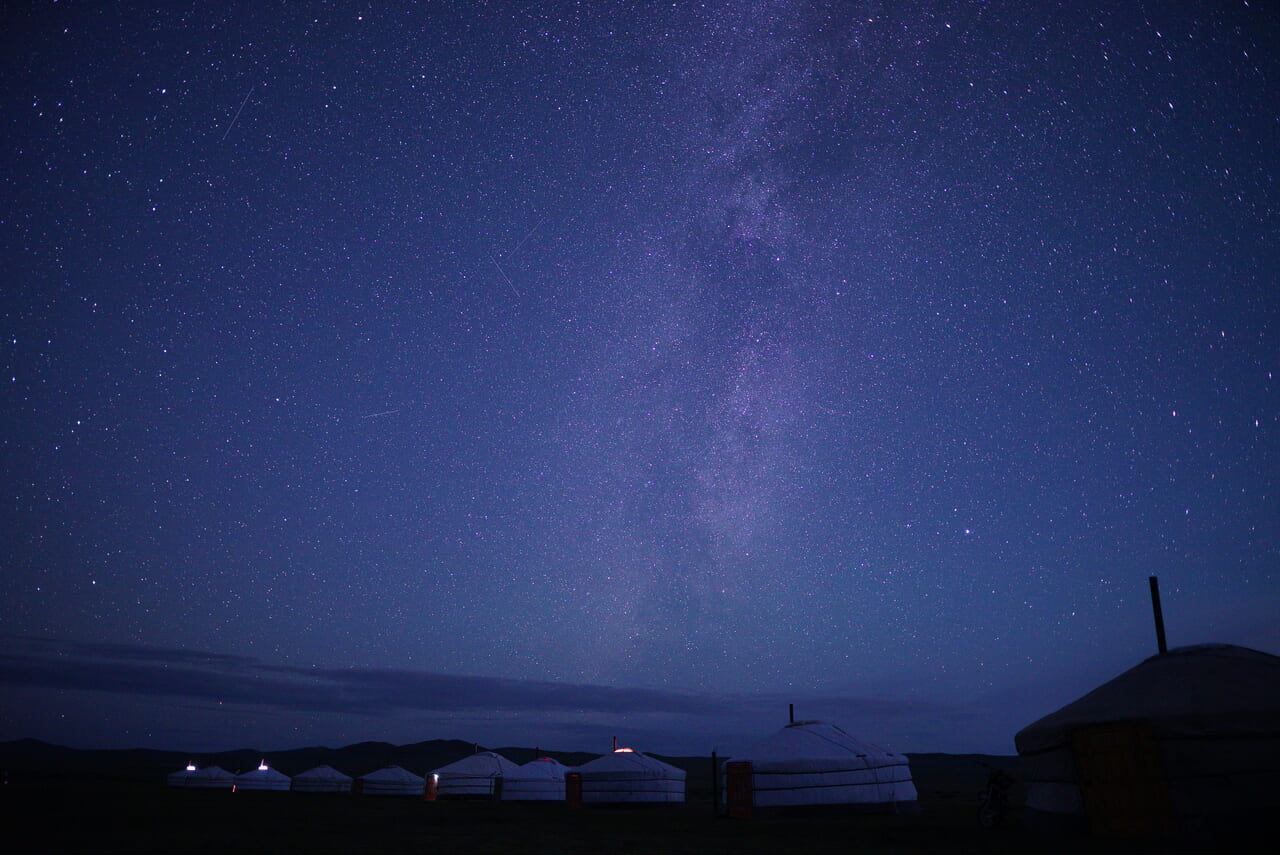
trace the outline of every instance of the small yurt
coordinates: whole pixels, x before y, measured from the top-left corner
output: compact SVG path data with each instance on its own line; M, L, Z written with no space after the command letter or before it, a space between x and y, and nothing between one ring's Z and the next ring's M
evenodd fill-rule
M233 788L235 781L235 775L228 771L217 766L209 766L194 771L187 779L185 787L199 789L224 789L229 790Z
M423 796L425 789L425 779L414 774L398 766L392 765L360 777L360 792L367 796Z
M800 721L789 724L730 760L726 765L726 798L732 815L747 816L754 812L787 809L827 808L886 813L918 811L917 795L907 757L857 739L835 725L820 721Z
M583 804L650 803L684 803L686 771L629 748L619 748L572 770L581 778L581 796Z
M189 764L182 770L176 771L168 774L166 779L168 787L185 787L189 786L189 781L198 770L194 764Z
M496 752L482 751L432 771L437 798L463 798L482 799L500 796L503 783L498 783L521 768Z
M249 791L286 791L290 790L291 778L271 768L263 761L256 769L235 776L233 789L238 792Z
M1280 809L1280 657L1241 647L1217 644L1175 648L1150 658L1015 734L1026 787L1025 818L1029 826L1057 830L1088 830L1108 836L1147 837L1235 834L1273 822Z
M292 778L292 791L302 793L350 793L353 785L353 778L327 765L320 765L297 775Z
M565 801L565 775L569 768L552 758L542 757L520 766L505 776L502 792L502 799L509 801Z

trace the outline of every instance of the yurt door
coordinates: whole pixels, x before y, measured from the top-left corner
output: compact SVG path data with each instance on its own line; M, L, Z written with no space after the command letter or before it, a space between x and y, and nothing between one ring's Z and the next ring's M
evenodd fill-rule
M754 800L752 767L750 762L744 761L728 762L725 767L726 775L726 800L728 816L735 818L750 818L753 812Z
M1073 747L1086 807L1093 833L1104 836L1150 838L1171 836L1175 827L1171 805L1157 747L1149 726L1141 723L1117 723L1079 729L1073 735Z

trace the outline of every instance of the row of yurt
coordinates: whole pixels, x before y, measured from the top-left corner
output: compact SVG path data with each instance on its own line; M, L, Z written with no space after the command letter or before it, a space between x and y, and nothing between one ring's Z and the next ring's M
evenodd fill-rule
M358 791L370 796L398 795L423 796L425 780L397 766L386 767L355 779L327 765L318 766L291 778L269 767L264 761L254 770L239 774L233 774L217 766L198 769L193 765L167 776L167 784L172 787L245 791L288 791L310 793L347 793Z
M1220 644L1184 647L1163 651L1021 730L1015 738L1026 786L1025 820L1029 826L1060 830L1090 831L1104 836L1163 837L1235 835L1274 821L1280 806L1280 657L1241 647Z
M744 817L755 813L792 809L835 809L885 813L917 812L918 800L907 757L859 740L837 726L821 721L793 721L776 733L760 741L742 753L733 756L725 767L725 797L730 815Z
M520 766L493 752L480 752L436 770L432 774L428 792L441 799L499 799L507 801L565 801L570 796L567 781L574 781L573 798L584 804L684 802L685 771L628 748L622 748L575 768L570 768L547 756Z
M189 764L182 770L167 775L167 784L171 787L199 789L224 789L242 791L286 791L290 789L291 779L275 770L268 767L264 760L256 769L244 773L233 774L217 766L211 766L199 769L193 764Z

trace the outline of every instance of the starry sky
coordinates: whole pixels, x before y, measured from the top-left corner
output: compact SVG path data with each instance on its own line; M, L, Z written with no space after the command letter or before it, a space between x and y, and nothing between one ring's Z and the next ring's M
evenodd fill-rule
M1014 731L1155 652L1147 576L1159 575L1171 646L1217 641L1280 650L1280 11L1270 2L453 2L44 2L7 4L0 18L0 380L0 739L31 736L80 747L267 748L440 738L601 751L612 734L639 749L670 753L733 749L786 723L786 704L897 750L1012 753Z

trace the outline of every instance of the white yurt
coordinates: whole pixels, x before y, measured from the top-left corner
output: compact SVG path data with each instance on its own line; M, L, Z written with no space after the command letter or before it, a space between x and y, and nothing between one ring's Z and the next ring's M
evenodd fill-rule
M235 776L230 772L217 766L208 766L195 771L188 777L186 785L188 788L205 789L225 789L230 790L234 786Z
M1177 648L1150 658L1067 705L1022 729L1015 737L1026 787L1026 821L1035 828L1086 830L1105 835L1140 837L1233 834L1271 822L1280 810L1280 657L1241 647L1218 644Z
M478 752L432 771L437 798L491 798L497 793L500 786L497 782L516 772L521 767L493 751Z
M190 780L198 770L194 764L188 764L184 769L170 773L166 777L167 785L171 787L188 787Z
M907 757L855 738L837 726L823 721L797 721L732 757L727 765L726 800L733 806L761 810L805 808L836 808L889 813L918 811L918 800ZM751 764L738 768L733 764Z
M237 792L248 791L286 791L290 790L291 778L271 768L263 760L257 768L251 771L236 775L234 779L234 788Z
M350 793L353 785L353 778L327 765L320 765L294 776L292 782L292 791L306 793Z
M510 801L565 801L565 775L569 768L552 758L543 757L522 765L505 776L502 791L502 799Z
M412 796L421 797L425 790L425 779L414 774L398 766L392 765L360 777L360 792L367 796Z
M586 804L639 803L684 803L686 771L629 748L619 748L570 771L580 775L582 802Z

